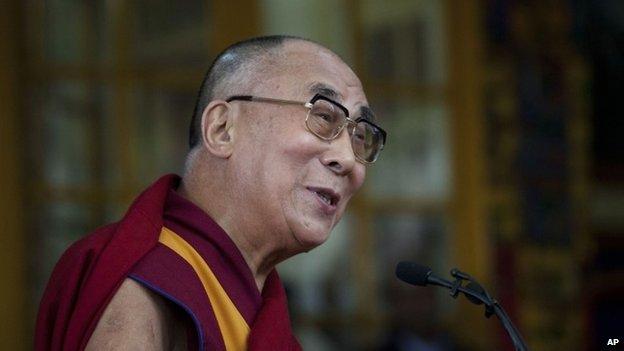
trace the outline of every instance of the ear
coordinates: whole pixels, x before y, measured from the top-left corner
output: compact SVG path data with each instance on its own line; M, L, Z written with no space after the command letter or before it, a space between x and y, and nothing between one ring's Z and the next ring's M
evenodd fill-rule
M234 119L232 107L227 102L220 100L214 100L209 103L204 110L202 116L201 125L203 144L210 153L218 157L225 158L229 158L233 151L233 143Z

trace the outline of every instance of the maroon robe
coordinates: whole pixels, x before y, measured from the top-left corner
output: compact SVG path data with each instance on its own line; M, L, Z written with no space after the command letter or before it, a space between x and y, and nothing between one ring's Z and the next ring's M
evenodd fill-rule
M176 289L171 287L171 281L164 278L167 274L160 276L153 266L156 257L169 257L167 262L177 264L174 257L167 253L158 241L159 235L164 225L170 226L197 250L213 271L235 305L251 328L247 343L249 350L299 350L300 346L291 331L284 290L276 272L272 272L267 279L262 295L252 288L253 278L240 253L222 229L204 213L191 203L176 195L172 190L180 179L172 174L160 179L138 197L121 221L101 228L71 246L64 254L55 267L41 302L36 327L35 350L83 350L104 310L122 282L128 277L138 281L181 307L194 320L197 336L197 345L202 349L225 349L209 303L198 295L197 277L178 265L179 270L163 271L171 273L183 272L175 277L184 276L188 289Z

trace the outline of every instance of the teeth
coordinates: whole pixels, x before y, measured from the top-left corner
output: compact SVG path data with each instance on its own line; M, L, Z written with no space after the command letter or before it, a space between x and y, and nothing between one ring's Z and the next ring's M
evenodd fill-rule
M322 193L316 192L323 201L330 205L331 205L331 201L330 197L329 197L326 195Z

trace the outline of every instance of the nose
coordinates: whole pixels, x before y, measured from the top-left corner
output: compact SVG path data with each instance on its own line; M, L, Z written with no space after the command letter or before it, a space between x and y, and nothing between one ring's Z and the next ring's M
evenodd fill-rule
M329 148L321 157L321 162L332 171L338 175L346 175L352 172L357 162L354 153L351 142L351 137L347 130L349 128L344 128L338 136L330 142Z

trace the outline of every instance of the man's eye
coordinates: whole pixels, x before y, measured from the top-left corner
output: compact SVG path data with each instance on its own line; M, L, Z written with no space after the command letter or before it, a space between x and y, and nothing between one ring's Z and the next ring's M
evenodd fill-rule
M321 118L322 118L327 121L332 121L333 119L331 115L329 114L321 114Z
M365 143L366 139L366 135L362 133L356 133L358 132L354 133L352 137L353 137L354 141L355 141L359 143Z
M334 122L335 118L331 113L327 113L320 112L316 113L316 115L317 117L325 122L332 123Z

